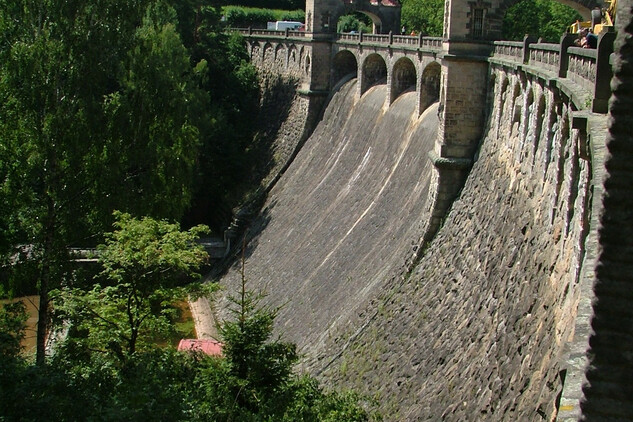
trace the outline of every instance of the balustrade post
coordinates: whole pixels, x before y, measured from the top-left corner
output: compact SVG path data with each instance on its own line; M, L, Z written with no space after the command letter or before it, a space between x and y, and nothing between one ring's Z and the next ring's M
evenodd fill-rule
M592 104L592 111L596 113L606 113L608 110L608 101L611 95L610 83L613 75L612 68L610 62L610 57L614 50L613 46L616 35L615 32L608 32L600 34L598 41L596 59L596 76L594 88L594 98Z
M532 35L527 34L524 36L523 43L523 52L522 63L527 64L529 61L530 53L529 48L530 44L531 44L537 41L536 37Z
M359 43L361 43L362 45L364 35L363 31L359 31Z
M393 44L393 33L391 30L389 33L389 37L388 44L391 45Z
M418 47L421 48L423 47L423 40L424 38L422 33L420 33L418 37L419 37L418 43Z
M558 77L566 78L569 63L569 59L568 48L573 45L575 40L577 39L577 35L575 34L566 33L561 36L560 47L560 57Z
M248 34L249 36L252 35L253 29L252 31L252 26L249 26L248 29Z

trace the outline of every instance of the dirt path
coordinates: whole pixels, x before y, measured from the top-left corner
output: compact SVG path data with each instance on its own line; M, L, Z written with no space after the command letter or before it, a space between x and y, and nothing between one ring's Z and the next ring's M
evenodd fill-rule
M194 321L196 333L198 339L213 339L218 340L218 335L213 312L208 299L206 298L201 298L195 301L189 301L190 310Z

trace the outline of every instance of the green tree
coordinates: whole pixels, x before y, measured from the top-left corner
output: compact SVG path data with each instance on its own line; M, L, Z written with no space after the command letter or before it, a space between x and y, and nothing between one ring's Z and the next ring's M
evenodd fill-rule
M3 196L0 248L5 265L13 271L10 280L36 280L40 299L37 341L37 362L44 363L45 337L49 327L49 289L74 282L68 247L93 243L110 223L112 209L121 209L143 215L179 218L189 203L199 137L191 119L199 92L188 66L188 57L175 30L175 15L169 6L158 0L139 0L121 3L115 0L97 0L93 2L50 0L34 1L8 0L0 10L0 190Z
M442 36L443 24L444 4L444 0L402 0L402 23L408 32L413 30L418 33L428 36L432 36L437 37Z
M199 379L201 388L206 393L197 407L199 420L238 421L260 421L264 420L287 421L342 421L357 422L369 420L369 414L360 404L361 398L353 393L325 392L315 379L307 375L301 376L294 373L294 367L299 359L295 344L286 342L273 334L274 321L279 309L262 306L260 302L263 296L247 289L243 262L241 288L237 297L231 297L231 319L223 322L220 328L220 335L223 342L223 358L206 360Z
M502 30L503 38L509 40L521 40L527 34L542 38L546 41L551 42L559 42L562 34L564 34L569 26L577 20L582 20L581 16L574 10L570 7L553 0L522 0L509 8L504 15L502 26Z
M25 337L26 322L28 317L24 303L19 301L12 303L8 303L0 306L0 356L7 358L11 358L17 356L22 349L21 342Z
M77 289L67 289L63 291L56 306L60 318L65 320L72 327L70 337L83 348L113 352L123 361L135 353L140 346L148 347L171 330L174 311L173 305L176 300L184 300L195 286L200 292L203 286L189 283L199 276L198 270L209 257L203 246L196 242L200 235L209 231L206 226L197 226L185 231L180 230L179 225L149 218L135 219L128 214L117 212L114 232L106 234L106 242L98 248L98 259L103 268L101 275L105 282L95 284L88 292Z
M372 31L372 26L371 19L365 15L361 13L353 13L355 14L350 14L340 17L337 26L337 32L341 33L354 31L367 33Z

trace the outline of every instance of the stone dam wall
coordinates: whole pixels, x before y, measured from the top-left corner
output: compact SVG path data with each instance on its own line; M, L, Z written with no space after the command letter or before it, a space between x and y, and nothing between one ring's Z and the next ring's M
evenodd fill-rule
M264 48L255 54L262 72L270 71L264 90L280 112L274 134L280 163L291 163L271 189L260 216L251 224L245 258L249 288L267 293L266 303L281 307L276 326L285 339L297 343L305 358L301 367L338 387L351 387L376 399L385 420L553 420L566 375L569 344L573 340L583 277L586 240L594 234L592 207L596 174L601 171L600 143L604 136L607 118L583 115L555 87L523 72L491 64L486 129L467 182L432 242L423 243L430 218L429 194L436 172L428 156L438 135L437 102L417 118L415 93L405 93L386 109L386 86L378 84L358 99L354 79L335 93L314 133L305 140L319 114L305 96L276 88L301 77L286 73L275 80L275 55ZM221 279L225 294L237 291L240 263L236 263ZM220 319L225 316L226 298L221 296L215 305ZM298 53L296 72L303 72L302 55Z
M392 281L363 313L373 315L369 321L360 318L342 332L329 333L331 340L325 349L339 356L321 373L338 384L353 387L378 398L387 420L508 420L551 420L556 414L556 403L563 386L567 343L573 339L585 240L589 230L592 170L586 134L572 128L573 110L554 92L522 74L493 69L490 83L492 94L487 129L475 163L463 189L439 231L410 275ZM597 132L604 131L604 126L594 125Z
M326 351L317 352L317 348L325 346L329 327L345 324L360 306L414 255L414 251L425 231L427 216L411 222L409 215L423 216L428 213L427 200L433 165L426 154L433 148L437 127L437 104L431 107L418 118L415 114L416 99L414 93L405 94L387 110L383 109L386 86L380 85L373 88L358 101L354 95L356 84L354 80L347 83L333 98L321 122L295 158L290 167L273 188L260 215L251 225L248 235L252 237L246 250L246 275L252 288L266 292L272 304L285 303L279 314L278 322L285 338L298 344L303 351L315 356L326 356ZM221 280L227 292L235 291L240 281L239 262ZM224 309L226 304L221 302L217 309Z
M293 47L290 51L275 49L269 44L260 45L256 43L250 48L251 62L256 66L260 82L260 112L253 124L258 128L257 141L267 146L271 152L269 162L262 163L261 173L264 188L268 190L283 172L302 144L309 136L320 116L325 99L322 95L312 99L310 93L303 93L300 88L301 81L306 77L309 70L309 55L307 49Z

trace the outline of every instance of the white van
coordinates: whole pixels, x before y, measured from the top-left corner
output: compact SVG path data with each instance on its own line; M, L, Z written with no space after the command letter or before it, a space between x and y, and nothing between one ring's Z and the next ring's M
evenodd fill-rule
M268 29L281 30L289 29L292 30L301 30L299 29L305 25L301 22L295 21L278 21L274 22L268 22L267 27Z

